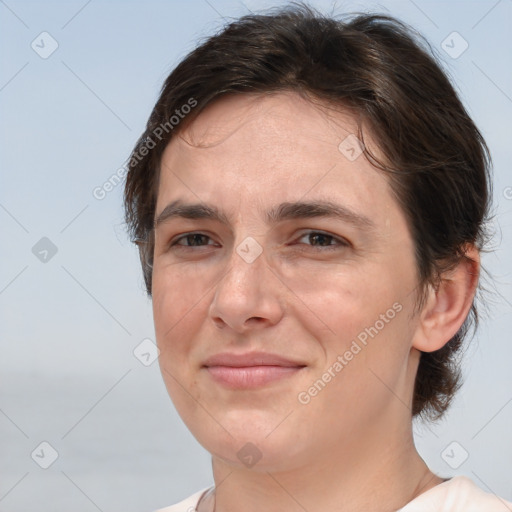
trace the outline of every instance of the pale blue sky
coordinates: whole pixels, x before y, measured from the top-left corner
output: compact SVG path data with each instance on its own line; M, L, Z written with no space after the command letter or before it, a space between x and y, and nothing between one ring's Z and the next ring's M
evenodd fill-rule
M79 510L150 510L173 502L210 483L208 456L182 425L166 395L156 363L146 368L134 357L133 350L145 337L154 339L150 304L144 295L137 254L124 233L121 184L99 201L92 193L121 167L145 124L165 76L198 41L218 30L226 19L286 2L201 0L185 1L53 1L37 2L0 0L0 132L2 263L0 267L1 347L0 436L2 443L0 490L0 508L11 511L26 510L35 505L42 511L74 506ZM512 312L512 163L510 138L512 110L512 1L406 1L337 2L336 13L375 10L398 16L425 35L443 60L473 118L488 141L495 165L496 252L483 260L495 277L499 293L475 342L467 353L467 382L446 421L431 430L418 428L418 442L427 463L444 474L466 474L482 485L512 500L512 442L509 437L512 419L512 381L510 376ZM46 471L37 466L29 454L44 440L59 452L58 460ZM470 458L454 471L439 455L454 439L467 449ZM455 60L442 49L442 41L455 30L467 41L468 49ZM51 240L58 252L44 264L31 251L43 236ZM44 60L31 46L32 41L41 54L49 49L58 42L58 49ZM333 1L313 1L311 5L331 12Z

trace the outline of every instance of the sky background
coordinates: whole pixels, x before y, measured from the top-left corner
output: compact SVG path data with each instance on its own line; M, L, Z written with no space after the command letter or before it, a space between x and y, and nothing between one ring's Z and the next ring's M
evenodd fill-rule
M151 305L145 294L137 252L128 239L123 221L122 183L99 199L92 193L120 169L143 129L163 81L176 64L203 38L218 30L231 18L286 2L201 0L185 1L52 1L36 2L0 0L0 170L0 217L2 257L0 268L0 511L13 512L30 510L149 511L175 502L212 483L209 456L183 425L166 393L156 361L148 367L135 356L145 351L137 348L144 339L154 340ZM466 382L448 416L436 426L416 426L417 447L431 468L446 477L464 473L485 489L512 500L512 378L510 368L512 357L512 163L510 138L512 131L512 1L397 1L335 3L334 12L377 11L397 16L424 34L439 55L469 111L486 138L494 160L494 239L483 263L493 277L488 283L487 312L477 336L466 351ZM334 10L332 1L309 2L325 13Z

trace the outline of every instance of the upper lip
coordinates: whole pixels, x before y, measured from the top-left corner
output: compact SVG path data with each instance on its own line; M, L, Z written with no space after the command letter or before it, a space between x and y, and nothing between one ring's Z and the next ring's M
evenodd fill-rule
M276 354L261 352L254 352L238 354L225 352L214 355L210 357L204 362L203 366L207 367L214 366L242 367L259 366L272 366L295 367L301 367L307 365Z

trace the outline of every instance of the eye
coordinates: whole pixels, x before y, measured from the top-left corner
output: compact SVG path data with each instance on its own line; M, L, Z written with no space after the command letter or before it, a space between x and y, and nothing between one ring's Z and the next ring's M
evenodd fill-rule
M308 245L315 249L332 250L349 246L350 244L343 239L327 233L319 231L310 231L305 233L304 233L297 239L297 243L303 245ZM197 232L198 233L188 233L180 236L170 243L170 247L181 248L186 249L196 247L215 246L216 244L212 238L205 234Z
M316 231L310 231L305 233L299 238L297 240L300 244L302 240L306 239L308 242L302 242L308 244L316 249L317 248L323 248L329 250L331 250L349 246L350 244L346 241L333 235L324 232Z
M211 245L213 244L207 242L213 242L213 240L208 236L202 233L188 233L179 237L172 242L171 241L170 247L176 247L174 246L185 247L195 247Z

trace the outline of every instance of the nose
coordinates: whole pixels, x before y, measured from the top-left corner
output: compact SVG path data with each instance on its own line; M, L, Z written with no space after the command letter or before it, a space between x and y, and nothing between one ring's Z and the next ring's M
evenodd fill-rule
M277 324L283 316L284 309L282 302L284 298L279 281L274 275L268 264L264 251L254 261L246 260L234 248L229 264L227 272L217 284L209 312L212 319L219 329L228 327L239 333L244 333L250 330L264 328Z

